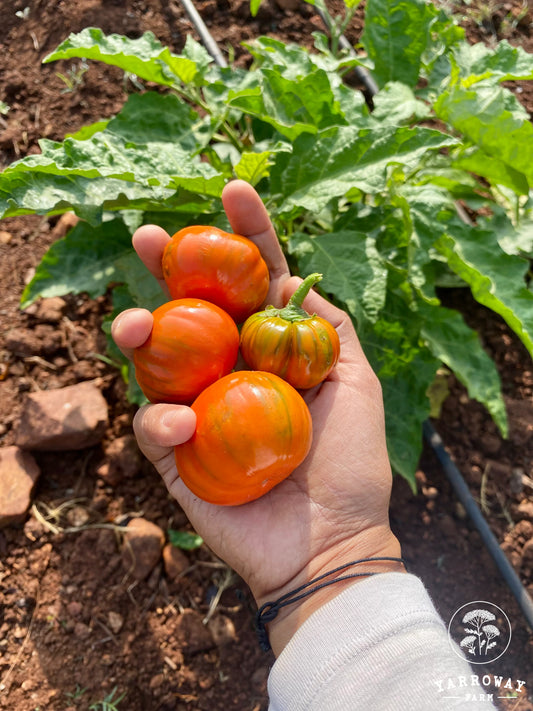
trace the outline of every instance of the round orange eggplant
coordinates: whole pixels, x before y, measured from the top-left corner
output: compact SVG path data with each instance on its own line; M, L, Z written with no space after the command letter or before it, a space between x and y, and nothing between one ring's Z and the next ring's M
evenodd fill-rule
M238 330L232 318L218 306L200 299L186 298L165 303L153 312L154 323L150 336L143 345L135 349L133 359L137 381L146 397L153 403L164 402L168 403L191 404L200 392L233 369L237 360L239 339Z
M229 233L215 227L203 226L191 226L178 231L166 245L162 260L162 268L165 281L173 299L188 297L197 297L212 302L226 311L237 323L241 323L262 305L267 295L269 287L269 272L258 248L252 241L240 235Z
M240 505L259 498L287 477L307 457L312 441L312 420L307 406L301 395L288 383L274 374L255 371L238 371L222 378L203 391L191 406L198 418L195 433L189 441L175 447L175 460L180 477L191 491L205 501L220 505Z
M240 351L249 368L275 373L298 389L308 389L323 381L333 369L338 361L340 350L340 340L334 327L326 320L316 315L311 315L303 309L302 302L312 286L321 279L321 274L311 274L302 283L290 299L286 307L279 309L269 306L266 310L255 313L248 318L242 327L240 339Z

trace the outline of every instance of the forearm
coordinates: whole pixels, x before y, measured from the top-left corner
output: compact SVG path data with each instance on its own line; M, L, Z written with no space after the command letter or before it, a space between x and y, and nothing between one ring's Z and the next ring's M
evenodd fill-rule
M471 681L473 672L467 663L457 655L449 644L446 629L420 580L412 575L390 573L369 578L345 590L316 611L298 630L277 659L269 679L270 711L358 711L426 711L430 709L467 709L471 711L494 708L488 700L476 700L480 690L463 685L462 678ZM447 692L450 682L455 685L454 693Z

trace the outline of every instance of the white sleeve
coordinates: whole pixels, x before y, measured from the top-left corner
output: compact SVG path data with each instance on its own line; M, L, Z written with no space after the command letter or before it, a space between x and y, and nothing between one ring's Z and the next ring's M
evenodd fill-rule
M411 574L385 573L365 579L344 590L318 610L300 627L273 665L268 682L270 703L268 711L445 711L461 709L468 711L496 709L490 700L490 692L473 678L477 673L452 649L445 626L420 579Z

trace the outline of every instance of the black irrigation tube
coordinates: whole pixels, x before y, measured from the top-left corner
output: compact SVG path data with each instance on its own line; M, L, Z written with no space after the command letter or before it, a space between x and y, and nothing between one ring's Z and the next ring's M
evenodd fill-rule
M515 598L529 627L533 631L533 600L525 588L516 572L503 552L496 538L492 532L479 507L473 498L463 477L446 450L442 440L429 421L423 423L423 435L434 451L455 493L480 535L496 566ZM193 0L181 0L183 6L206 48L218 65L222 67L228 67L225 59L194 5ZM371 98L377 92L378 87L370 73L363 67L356 66L354 71ZM347 39L341 35L338 43L355 57L355 52ZM316 8L325 26L329 24L321 11Z

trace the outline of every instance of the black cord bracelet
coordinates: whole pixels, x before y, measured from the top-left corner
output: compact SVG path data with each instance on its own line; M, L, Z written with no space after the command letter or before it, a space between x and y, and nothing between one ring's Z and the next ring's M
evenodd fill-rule
M282 608L304 598L325 587L340 581L362 577L368 577L379 574L379 571L372 571L343 575L329 580L325 579L348 568L362 563L387 561L400 563L405 565L404 559L397 557L372 557L348 562L309 581L282 596L276 601L264 603L257 611L255 617L255 628L259 645L263 651L268 652L271 648L266 628L266 624L274 619Z

